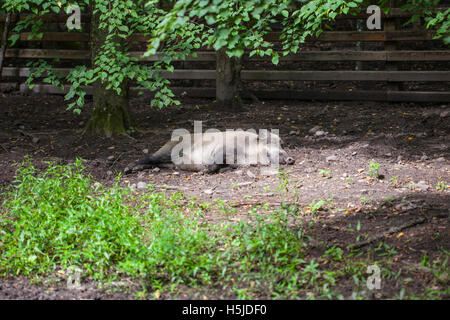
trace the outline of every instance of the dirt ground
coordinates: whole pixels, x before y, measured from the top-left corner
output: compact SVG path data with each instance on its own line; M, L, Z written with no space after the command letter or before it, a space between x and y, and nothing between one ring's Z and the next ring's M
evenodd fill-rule
M281 166L287 171L289 186L297 190L297 200L277 189L281 179L276 175L266 175L256 167L242 168L212 175L206 175L169 169L149 170L121 177L121 183L145 191L136 187L144 184L154 184L157 190L171 192L179 190L206 203L219 199L236 210L234 214L225 216L220 210L213 210L206 216L213 224L223 219L239 220L245 218L250 207L259 204L277 207L287 197L303 209L303 219L318 221L313 234L315 243L346 245L354 241L354 234L348 231L348 227L360 223L361 231L372 237L380 237L391 246L396 247L399 267L418 264L425 253L432 259L450 248L449 216L450 204L450 149L450 104L433 104L349 102L264 101L246 105L244 111L236 114L211 110L209 100L185 100L181 106L157 110L148 107L148 97L132 98L131 105L140 129L131 135L108 138L83 135L83 130L90 113L90 103L80 116L65 110L65 102L61 96L27 96L11 93L0 96L0 188L12 184L15 170L13 163L22 161L25 155L31 155L36 166L45 169L44 159L68 163L79 157L86 159L87 170L95 180L106 185L112 185L117 174L144 154L145 148L151 154L168 140L173 130L179 128L193 130L193 120L202 121L204 129L278 129L286 150L297 162L292 166ZM133 298L132 293L111 293L88 286L82 291L72 291L63 287L32 284L25 278L0 279L0 299L120 299ZM378 178L368 177L370 160L380 165ZM323 210L314 211L310 205L320 200L324 203ZM425 277L415 285L419 293L429 280ZM393 291L398 284L392 284L386 291Z

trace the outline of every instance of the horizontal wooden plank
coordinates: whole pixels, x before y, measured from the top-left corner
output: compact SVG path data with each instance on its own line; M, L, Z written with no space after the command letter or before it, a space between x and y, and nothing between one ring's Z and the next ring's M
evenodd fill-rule
M13 83L0 83L0 92L6 92L15 91L19 89L19 83L15 82Z
M188 61L209 62L215 62L216 60L216 52L214 51L197 51L196 53L196 57L192 56L187 56L185 60L179 60L177 59L173 61ZM130 52L133 57L139 58L140 61L157 61L162 59L163 55L162 53L158 53L154 55L147 57L143 57L144 52L138 52L134 51L136 52Z
M277 80L292 81L421 81L450 81L450 72L446 71L266 71L252 70L250 71L243 71L241 75L242 80L250 80L273 81Z
M47 41L70 42L88 42L90 39L89 33L73 32L47 32L43 34L42 38L33 37L32 33L25 32L20 34L20 41Z
M400 30L398 31L363 31L359 32L355 31L328 31L324 32L317 38L307 38L308 42L316 41L333 42L351 42L355 41L370 42L399 41L428 41L433 40L434 33L420 30ZM264 37L266 41L274 42L279 41L280 36L280 32L270 32Z
M262 91L251 91L254 95L260 99L271 99L304 100L333 101L331 100L344 101L374 101L397 102L450 102L450 91L444 92L400 91L395 91L367 90L361 91L357 90L353 91L347 91L329 90L325 91L315 90L308 91L288 90L266 90Z
M416 81L421 82L436 81L440 82L445 81L450 81L450 72L446 71L283 71L251 70L243 70L241 73L242 80L277 81L386 81L395 82ZM161 73L163 77L173 80L196 80L216 80L216 70L175 70L174 72L162 71ZM30 68L22 68L6 67L3 71L3 76L20 77L28 77L30 73ZM71 69L59 68L54 71L64 75L68 74Z
M363 31L359 32L355 31L325 31L317 38L307 38L308 42L316 41L337 42L368 41L366 42L377 41L420 41L433 40L434 33L423 30L400 30L398 31ZM266 41L276 42L280 41L281 32L268 32L264 38ZM130 41L145 42L149 41L149 37L142 34L135 34L130 37Z
M90 51L84 50L66 50L44 49L7 49L5 53L5 58L27 58L27 59L31 58L52 59L57 58L64 59L83 60L90 59Z
M5 76L12 77L28 77L30 74L30 68L9 67L4 67L2 72L2 76L7 77ZM68 74L72 69L68 68L58 68L53 70L56 72L64 76Z
M20 84L20 92L28 94L32 93L45 94L66 94L70 91L70 87L69 85L65 85L63 90L57 87L51 85L45 84L37 84L31 88L26 84ZM92 87L82 86L82 87L86 92L87 95L92 95Z
M16 15L12 15L11 21L16 22L20 20L22 21L26 19L31 19L29 18L35 19L39 18L40 21L51 23L63 23L67 22L69 16L65 13L61 14L46 14L41 16L37 16L33 14L29 13L23 13ZM82 13L81 16L81 20L84 24L84 22L89 22L90 20L90 14L86 14ZM6 15L4 14L0 14L0 22L4 22L6 17Z
M393 18L410 17L414 12L403 10L400 8L391 8L387 15L382 11L381 16L382 18L387 17ZM45 14L40 17L41 20L45 22L66 22L69 16L65 14ZM360 14L354 15L349 14L345 15L338 15L335 19L365 19L371 15L365 13L367 8L363 8ZM22 13L17 16L12 17L12 22L15 22L19 20L23 20L30 16L34 16L34 14L26 13ZM90 14L82 13L81 17L81 21L85 22L90 20ZM0 22L4 22L7 14L0 14ZM444 7L438 7L437 10L444 11L448 8Z
M411 91L407 92L397 91L337 91L332 90L330 91L310 90L306 91L294 90L254 90L244 95L244 98L250 98L249 94L253 94L260 99L279 99L302 100L319 100L327 101L334 100L373 101L388 101L423 102L450 102L450 92L427 92ZM173 92L178 96L198 98L215 98L215 88L172 88ZM33 89L29 89L27 85L22 84L19 89L25 93L54 94L63 94L69 92L69 86L65 86L64 92L50 85L36 85ZM130 95L135 96L139 91L148 92L148 90L138 90L135 88L130 88ZM92 89L86 86L87 94L92 94Z
M450 61L450 50L437 50L435 51L386 51L386 61Z
M280 57L280 61L450 61L450 50L444 51L444 50L439 51L302 51L299 53ZM66 50L44 49L8 49L4 56L8 58L40 58L51 59L55 58L81 60L90 59L90 52L85 50ZM186 61L216 61L216 55L215 51L197 52L197 57L187 57ZM148 57L143 58L144 51L140 52L130 52L131 56L138 58L142 61L159 61L162 57L161 53ZM248 58L248 56L244 56L244 61L267 61L271 58L255 56Z
M7 49L4 57L11 58L31 58L52 59L57 58L64 59L83 60L90 59L90 51L86 50L69 50L47 49ZM196 57L187 57L185 61L215 61L215 52L198 52ZM130 52L130 55L139 59L142 61L157 61L161 59L163 55L158 54L148 57L143 58L144 51L140 52ZM173 60L176 61L181 61L179 60Z
M369 51L351 51L343 50L341 51L300 51L298 54L285 56L280 56L280 61L450 61L450 50L430 51ZM250 58L245 57L245 61L254 61L269 60L269 58L265 57L254 56Z
M330 31L324 32L317 38L311 38L307 41L315 41L338 42L345 41L349 42L356 41L420 41L433 40L433 33L424 31L391 31L387 32L383 31L364 31L360 32L354 31ZM20 38L21 41L60 41L69 42L76 41L85 42L89 41L89 33L67 32L46 32L41 39L32 37L32 33L21 33ZM143 34L134 34L130 36L129 41L148 42L150 37ZM280 32L269 32L264 38L268 41L275 42L279 41Z

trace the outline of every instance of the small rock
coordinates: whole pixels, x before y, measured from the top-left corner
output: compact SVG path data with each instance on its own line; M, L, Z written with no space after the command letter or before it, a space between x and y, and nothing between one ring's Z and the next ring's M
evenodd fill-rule
M320 136L324 136L328 133L327 132L320 130L316 132L315 131L315 136L320 137Z
M351 156L352 155L353 156L357 155L357 152L352 152Z
M423 111L422 117L427 118L428 118L436 114L436 111L434 110L428 110L424 112Z
M312 167L308 167L304 169L304 172L307 173L311 173L316 172L317 169Z
M420 161L423 161L428 160L428 156L424 155L420 158Z
M85 122L84 124L84 121L80 121L79 124L79 126L84 126Z
M441 112L439 116L442 118L444 118L448 116L450 112L447 110L442 112Z
M265 176L269 176L278 174L278 170L276 169L274 169L270 167L262 167L260 170L260 175Z
M204 190L204 193L208 194L212 194L213 192L213 190L211 189L206 189L208 190Z
M321 129L321 126L316 126L312 128L309 130L309 132L310 134L314 134Z
M20 125L19 127L22 131L23 129L24 131L25 127L24 125Z
M97 159L96 159L94 160L93 160L92 164L95 166L99 166L101 163L102 162Z
M249 181L245 182L239 183L238 182L237 187L241 187L250 185L254 183L253 181Z
M402 161L403 158L400 154L397 158L397 161L400 161L398 162Z
M427 133L425 132L418 132L420 133L416 133L415 136L419 138L427 136Z
M251 178L256 178L256 175L249 170L247 170L246 174Z
M289 135L296 135L297 133L297 132L293 130L289 132Z
M343 173L342 176L343 177L345 178L349 176L348 175L347 173Z
M237 170L233 172L238 175L242 175L243 173L243 171L241 170Z
M444 157L440 157L434 160L437 162L445 162L445 158Z
M115 155L112 155L108 157L107 160L109 161L113 161L115 157L113 156Z
M106 172L107 176L112 176L113 174L113 172L112 171L108 171Z
M32 140L33 143L36 144L40 141L40 139L36 137L35 136Z
M416 184L414 185L423 191L427 191L428 190L430 186L424 181L420 181Z
M147 149L143 149L143 153L146 154L150 153L149 152L149 150Z
M331 156L330 156L326 158L326 160L327 162L336 161L338 160L337 156L333 156L335 155Z
M142 182L138 182L137 184L137 188L140 189L144 189L146 188L148 184L144 182L140 181Z
M156 167L152 169L152 172L159 172L160 170L160 168Z
M171 174L175 175L179 175L180 173L176 171L175 171Z

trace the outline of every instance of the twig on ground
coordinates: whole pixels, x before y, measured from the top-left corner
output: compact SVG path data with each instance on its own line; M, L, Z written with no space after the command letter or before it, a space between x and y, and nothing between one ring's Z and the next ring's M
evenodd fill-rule
M408 228L424 223L426 219L422 217L416 219L415 220L409 221L399 226L391 227L388 231L381 233L377 234L362 242L351 245L351 248L356 249L363 247L383 238L388 235L396 233Z

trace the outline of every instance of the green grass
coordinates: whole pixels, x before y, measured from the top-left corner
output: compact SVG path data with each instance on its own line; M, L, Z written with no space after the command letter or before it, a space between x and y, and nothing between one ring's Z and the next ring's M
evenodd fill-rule
M304 242L300 231L291 230L287 226L288 214L286 210L274 213L269 217L255 214L253 223L243 222L236 224L209 225L202 221L203 207L186 199L182 193L177 193L169 197L151 190L142 194L136 194L128 188L119 187L118 183L110 188L94 187L94 181L83 173L82 160L77 160L74 164L63 166L49 163L46 172L40 172L27 160L17 170L15 183L6 196L0 218L0 241L2 245L0 271L2 275L46 275L61 269L65 270L71 266L76 266L83 270L83 274L100 281L115 279L121 274L143 279L153 288L169 284L173 287L179 284L198 286L229 282L235 291L242 285L252 283L263 283L267 287L273 282L274 291L283 294L284 283L295 283L299 263L303 261Z
M445 191L450 187L443 182L444 181L439 181L436 185L435 187L437 191Z
M134 279L141 289L135 293L136 299L143 299L149 296L157 298L162 291L175 295L187 288L208 294L215 292L225 296L243 298L282 298L333 299L353 296L357 299L367 298L369 293L365 287L367 266L378 262L384 277L391 277L391 259L396 253L394 248L383 245L365 252L354 250L349 253L336 246L321 248L322 253L312 255L308 231L314 224L305 227L296 207L284 203L279 209L270 212L262 207L249 210L248 219L232 223L225 217L221 223L213 224L203 218L206 210L217 208L228 217L234 209L220 200L208 204L189 199L180 191L169 196L155 191L150 185L143 194L119 185L120 176L113 187L104 187L95 183L84 171L82 160L63 166L50 163L45 171L38 170L27 160L17 168L15 181L4 196L4 202L0 210L0 276L23 275L45 278L61 270L65 271L74 267L82 270L82 282L91 277L100 284L117 280L123 277ZM423 264L431 268L437 284L446 283L447 253L438 260L424 260ZM433 290L426 296L441 297L445 292ZM353 286L353 292L342 293L341 287ZM290 186L287 178L282 176L283 187ZM398 297L414 297L404 290ZM312 204L311 210L319 206L320 201Z
M332 178L331 171L329 170L320 169L318 174L322 177L329 179L331 179Z
M379 176L379 166L381 165L373 160L371 160L369 164L369 166L367 174L369 177L378 178Z
M138 217L132 215L129 208L123 203L128 191L115 187L108 189L94 188L91 180L83 175L81 161L77 160L74 164L66 167L51 164L46 172L40 173L27 161L17 170L15 184L4 203L5 210L2 214L0 222L0 238L3 245L1 256L0 269L2 273L11 272L15 274L46 273L59 268L66 268L70 265L78 265L98 278L102 278L106 270L119 261L126 260L140 250L140 226Z

